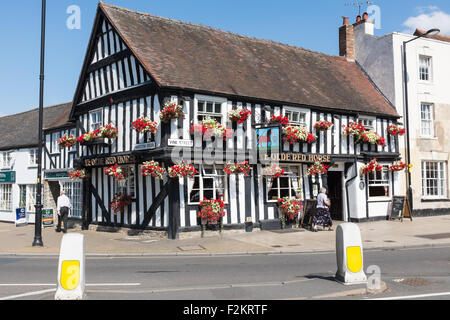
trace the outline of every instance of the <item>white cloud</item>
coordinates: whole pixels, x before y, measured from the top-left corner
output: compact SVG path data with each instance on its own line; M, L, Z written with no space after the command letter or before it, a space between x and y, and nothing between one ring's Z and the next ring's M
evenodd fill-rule
M427 30L434 28L439 28L442 34L450 35L450 15L444 12L435 6L431 6L427 7L419 7L415 9L421 14L414 17L409 17L402 25L408 28L403 32L407 33L413 33L416 28Z

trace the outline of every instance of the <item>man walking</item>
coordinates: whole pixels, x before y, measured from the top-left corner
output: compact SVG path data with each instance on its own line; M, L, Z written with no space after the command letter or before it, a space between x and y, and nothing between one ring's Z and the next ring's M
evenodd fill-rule
M58 197L57 202L58 221L58 225L56 231L57 232L61 232L61 224L63 221L64 225L63 233L67 233L67 227L69 211L73 208L72 207L70 200L66 195L66 191L62 189L60 197Z

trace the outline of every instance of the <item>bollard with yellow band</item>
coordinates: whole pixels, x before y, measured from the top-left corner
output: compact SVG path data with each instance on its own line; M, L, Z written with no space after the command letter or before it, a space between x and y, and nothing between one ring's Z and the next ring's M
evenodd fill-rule
M361 236L359 227L353 223L343 223L336 228L336 253L338 269L336 276L336 280L346 285L351 284L359 284L368 282L363 269L363 250Z
M58 275L58 288L55 296L55 300L81 300L84 298L85 284L85 259L84 236L80 234L73 233L64 235L62 240L59 260Z

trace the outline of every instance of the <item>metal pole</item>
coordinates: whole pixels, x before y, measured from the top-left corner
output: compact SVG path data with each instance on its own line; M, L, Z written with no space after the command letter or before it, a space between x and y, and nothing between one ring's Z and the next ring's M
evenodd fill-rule
M42 0L42 7L41 30L41 49L40 72L40 77L39 75L40 83L39 110L38 152L37 161L38 162L37 183L36 207L35 222L35 235L33 243L33 247L43 247L42 234L42 186L41 182L42 168L42 152L43 130L43 111L44 89L45 45L45 31L46 9L46 0Z
M405 106L404 110L406 123L407 157L408 168L407 179L408 193L411 212L413 209L413 198L411 182L411 170L408 165L411 164L410 145L410 135L409 114L408 91L408 82L407 61L406 48L406 44L413 40L403 42L403 53L404 75L405 97ZM412 39L414 40L418 38Z

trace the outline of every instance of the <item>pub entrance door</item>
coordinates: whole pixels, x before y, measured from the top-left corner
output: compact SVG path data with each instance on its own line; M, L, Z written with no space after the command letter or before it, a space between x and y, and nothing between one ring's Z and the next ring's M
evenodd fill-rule
M342 182L342 176L343 172L337 171L329 171L327 175L328 196L331 202L330 212L332 220L344 221L343 206Z

